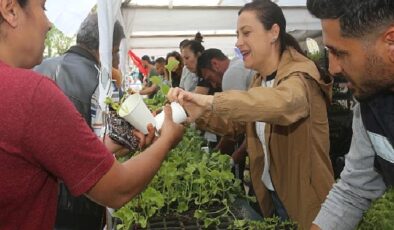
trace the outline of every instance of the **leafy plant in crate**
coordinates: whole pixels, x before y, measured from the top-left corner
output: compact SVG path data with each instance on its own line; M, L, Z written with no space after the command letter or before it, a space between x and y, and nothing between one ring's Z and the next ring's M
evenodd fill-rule
M137 199L132 201L124 207L117 211L114 215L122 220L122 224L118 225L118 229L130 229L130 226L138 226L143 228L152 226L152 220L159 218L165 219L174 216L180 219L189 219L194 218L195 224L203 228L208 228L213 225L216 226L221 225L223 220L233 220L239 218L232 206L237 197L244 197L244 193L239 186L240 181L235 179L230 170L230 161L229 156L218 153L207 154L200 149L202 138L198 135L195 130L189 128L185 134L181 143L174 149L171 152L159 171L150 184L148 188L159 193L148 192L144 191ZM156 207L147 212L142 210L149 205ZM228 223L226 228L236 228L234 224ZM160 203L162 198L164 204Z
M228 156L217 153L210 155L202 153L200 149L195 146L201 146L202 139L197 135L189 136L186 134L179 146L171 151L167 160L162 164L161 168L149 186L162 195L165 204L163 208L155 210L155 215L164 215L174 213L182 213L192 208L198 210L202 210L207 207L215 205L217 206L227 200L232 201L241 194L239 181L234 182L233 174L230 171L230 165ZM131 223L137 223L142 227L146 227L147 222L144 220L150 217L152 213L141 213L141 207L146 206L143 202L152 201L150 197L151 193L144 192L137 198L138 203L134 200L124 207L116 212L115 216L123 220L123 224L119 228L127 230ZM162 204L149 204L158 207ZM141 218L141 215L147 215L146 218ZM228 209L222 209L223 213ZM224 205L228 206L227 202ZM208 221L207 224L212 223Z
M164 104L166 100L166 96L170 89L170 87L161 77L157 76L152 76L151 78L150 76L150 81L159 87L161 89L150 99L148 98L144 99L145 104L146 104L151 111L156 111L161 108Z
M394 225L394 188L390 188L392 189L388 189L382 197L374 201L370 208L364 215L362 220L359 224L357 230L369 230L373 229L380 230L386 230L393 229Z

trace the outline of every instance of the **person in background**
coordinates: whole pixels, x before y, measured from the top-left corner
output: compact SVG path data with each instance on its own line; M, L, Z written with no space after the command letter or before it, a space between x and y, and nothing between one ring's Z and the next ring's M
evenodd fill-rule
M197 62L198 58L205 49L202 45L200 41L194 40L190 40L184 44L181 52L186 68L186 76L183 71L180 86L182 88L184 88L183 85L187 85L187 83L193 86L194 90L193 91L191 87L189 90L185 89L187 91L192 91L199 94L207 94L211 95L215 92L219 92L222 91L220 85L218 88L214 88L206 81L201 76L197 76ZM208 149L213 149L219 142L220 136L219 136L207 131L204 132L204 137L207 142Z
M307 0L307 8L312 14L321 20L323 35L323 41L327 49L329 57L329 72L333 75L342 75L349 81L348 87L359 103L353 109L353 135L351 145L345 160L345 167L341 174L340 179L332 188L314 222L312 229L336 230L349 229L355 229L365 212L370 206L372 201L382 196L388 187L394 186L394 36L394 2L385 0Z
M223 91L230 90L247 90L249 87L252 78L255 73L253 70L245 68L242 60L236 57L231 60L219 49L212 48L204 51L202 53L198 58L197 65L197 75L202 77L206 81L214 88L222 88Z
M34 70L53 79L73 103L89 125L92 123L91 120L91 103L92 97L99 83L98 77L99 73L98 70L100 65L99 60L99 42L98 19L97 14L90 14L82 23L77 33L76 40L76 44L69 49L62 55L58 57L49 58L45 60L39 65L34 68ZM123 29L118 20L114 25L113 41L112 48L113 58L115 62L118 55L120 42L125 37Z
M51 25L45 14L45 0L10 0L0 2L0 85L0 110L2 115L0 119L0 161L2 165L0 169L0 223L2 229L52 230L55 223L59 180L63 181L74 196L84 195L104 206L119 208L143 190L156 173L170 149L180 141L183 133L183 126L173 123L170 106L164 107L165 121L161 129L161 133L155 142L138 155L121 164L115 160L112 154L92 131L81 115L70 101L53 81L31 70L43 60L44 41ZM149 125L149 135L141 143L149 144L154 136L153 126Z
M231 90L248 90L252 78L255 73L254 70L246 69L242 60L236 57L231 60L219 49L212 48L204 51L199 57L197 63L197 75L200 76L214 88L220 88L224 91ZM218 144L215 148L224 153L231 155L236 168L235 173L236 177L243 180L243 173L245 166L245 159L247 155L244 140L244 134L234 140L227 138L221 138Z
M247 146L250 162L251 180L264 217L275 215L283 220L290 219L298 223L300 229L309 229L319 209L334 182L332 168L329 156L329 131L327 115L327 107L330 102L333 81L325 82L313 61L305 57L296 40L286 32L286 21L281 9L276 3L266 0L255 0L242 7L238 14L237 31L238 39L236 45L242 54L245 67L258 71L254 77L248 91L232 90L212 95L201 95L174 88L170 90L168 97L171 101L178 100L188 112L190 122L194 121L198 125L221 135L233 137L246 131Z
M162 58L164 57L160 57L155 60L155 68L158 75L159 76L164 77L165 75L165 71L166 59Z
M123 78L122 73L119 66L120 64L119 48L112 51L112 79L114 82L116 89L119 93L119 98L122 98L123 94L122 84L123 82ZM120 42L119 45L120 47ZM115 29L114 30L115 32Z
M150 57L148 55L144 55L143 57L142 55L141 61L143 66L147 71L146 70L147 74L145 77L144 81L147 82L151 76L157 76L157 73L155 67L152 63Z
M74 105L90 127L92 124L92 103L92 97L99 83L98 74L99 64L99 41L98 18L97 14L90 14L82 23L77 33L76 45L71 47L66 53L58 57L50 58L45 60L39 65L34 68L34 70L49 77L54 80ZM77 197L73 197L62 181L60 184L59 203L55 228L60 229L82 229L88 227L92 229L101 229L105 226L103 220L105 208L88 199L84 196ZM114 25L112 51L115 64L118 60L118 53L121 40L125 37L123 29L118 20ZM113 71L115 78L117 73Z
M200 93L208 94L208 89L205 89L197 88L198 80L196 73L197 58L204 50L205 49L200 42L193 40L188 40L188 41L184 43L181 49L181 54L183 59L184 65L180 82L179 86L187 91L188 91L192 92L197 90Z
M148 95L149 98L153 98L153 96L157 93L160 88L160 87L151 81L151 79L148 79L148 83L140 92L139 90L139 94L144 95ZM156 76L161 77L164 81L165 69L165 59L162 57L160 57L155 60L155 66L154 64L156 75L151 75L150 77Z
M175 60L179 63L177 67L171 73L171 83L172 87L179 87L180 82L182 74L182 71L184 66L182 58L180 54L176 51L171 51L173 52L168 53L166 57L166 63L168 64L171 60ZM170 74L167 69L166 73L167 77Z
M143 95L147 95L149 98L153 98L154 94L157 92L158 88L151 80L150 78L154 76L158 76L158 72L157 72L155 67L151 62L150 57L147 55L145 55L141 58L143 66L147 71L147 76L145 76L142 90L139 91L139 94Z

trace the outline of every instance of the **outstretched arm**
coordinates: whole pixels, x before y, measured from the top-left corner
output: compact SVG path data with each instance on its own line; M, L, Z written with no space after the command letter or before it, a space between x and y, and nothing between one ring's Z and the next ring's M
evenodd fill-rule
M315 226L311 229L319 227L324 230L337 229L354 229L361 219L363 214L369 207L372 201L382 195L386 189L385 185L380 174L375 171L374 165L375 153L362 122L359 105L354 108L353 131L353 136L351 146L349 152L346 156L345 168L341 174L341 178L332 188L318 215L314 221Z
M140 154L121 164L115 161L110 170L88 191L86 195L93 200L110 207L119 208L144 189L159 169L162 162L167 154L181 139L183 132L183 127L173 122L170 108L166 105L165 110L165 121L161 130L160 137L148 148Z

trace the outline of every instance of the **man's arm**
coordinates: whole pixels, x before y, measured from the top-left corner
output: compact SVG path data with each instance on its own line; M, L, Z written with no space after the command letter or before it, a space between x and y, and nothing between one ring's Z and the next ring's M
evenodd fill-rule
M361 118L359 104L354 108L353 129L353 136L351 146L349 152L346 156L345 167L341 174L341 178L334 186L331 190L318 215L313 223L318 226L312 226L312 229L319 227L324 230L354 229L362 217L364 212L369 208L371 201L381 196L384 192L386 187L382 179L381 175L376 172L374 168L374 163L375 153L363 125Z
M139 92L140 95L151 95L155 94L158 91L159 87L155 84L150 85L152 86L147 86L145 87L141 90Z

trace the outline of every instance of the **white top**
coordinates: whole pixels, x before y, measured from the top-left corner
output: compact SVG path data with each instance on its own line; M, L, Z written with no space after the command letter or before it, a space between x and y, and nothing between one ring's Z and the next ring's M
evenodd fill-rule
M274 191L274 189L269 170L270 165L269 150L265 141L265 134L264 132L266 123L264 122L256 122L256 132L262 145L264 153L264 164L263 173L261 179L268 190ZM274 83L274 79L273 79L269 81L267 81L263 80L261 86L264 87L268 87L272 88Z
M182 74L180 82L179 87L189 92L193 92L195 89L198 83L198 78L196 74L192 72L184 66L183 71L182 69Z

